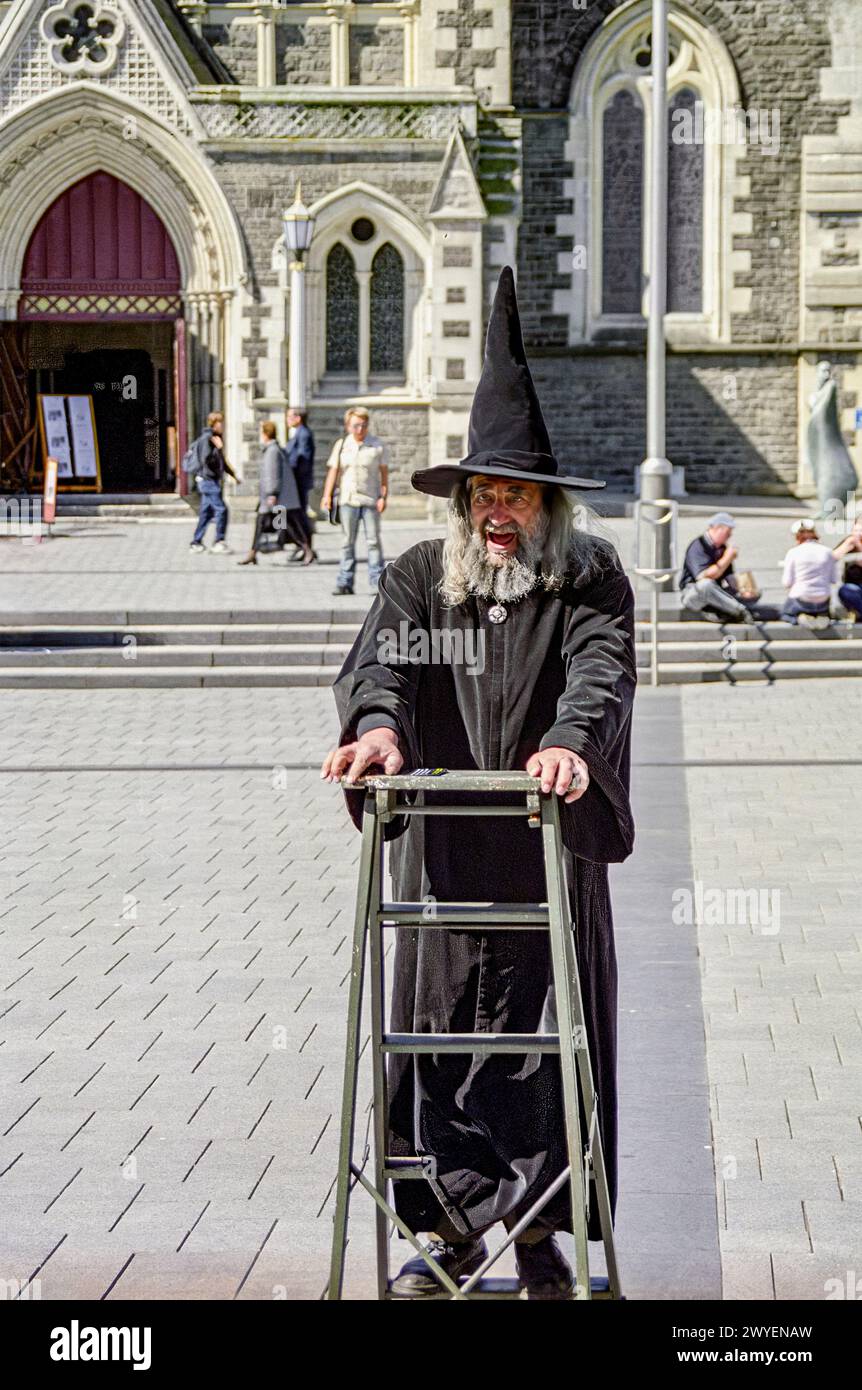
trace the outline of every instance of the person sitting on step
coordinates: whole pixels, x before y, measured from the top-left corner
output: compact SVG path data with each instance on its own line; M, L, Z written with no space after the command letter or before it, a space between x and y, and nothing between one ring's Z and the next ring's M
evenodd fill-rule
M781 621L792 625L801 624L815 629L828 627L831 622L829 610L832 584L838 580L838 562L830 549L819 541L815 521L804 519L794 523L791 530L796 542L784 557L782 583L789 593L781 612Z
M716 512L708 521L705 533L693 540L687 548L679 578L680 601L683 615L697 617L713 623L742 622L754 622L754 617L742 600L736 578L733 573L733 562L739 552L730 542L736 521L729 512Z
M855 519L851 533L834 549L833 554L838 561L849 555L857 555L857 559L846 564L844 568L843 579L838 591L838 600L848 613L851 621L859 621L862 617L862 516Z

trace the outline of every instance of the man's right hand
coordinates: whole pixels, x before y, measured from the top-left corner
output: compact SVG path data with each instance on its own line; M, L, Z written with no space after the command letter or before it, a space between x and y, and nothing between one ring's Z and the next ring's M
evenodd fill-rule
M367 731L360 739L331 750L323 762L320 775L322 779L331 782L344 781L347 785L354 781L372 766L381 766L385 775L395 775L401 770L404 760L398 745L398 736L391 728L383 726Z

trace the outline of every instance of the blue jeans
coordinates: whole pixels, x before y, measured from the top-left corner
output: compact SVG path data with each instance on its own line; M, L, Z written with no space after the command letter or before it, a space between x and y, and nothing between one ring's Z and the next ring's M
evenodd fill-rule
M209 522L215 519L216 529L216 542L223 541L226 535L229 513L223 498L220 485L213 481L205 480L197 485L201 496L201 503L198 521L192 543L201 544Z
M340 510L344 539L339 570L336 582L338 586L353 589L356 565L355 550L360 521L363 525L368 549L368 578L371 589L376 587L385 564L382 551L381 532L381 515L375 506L353 506L341 505Z
M820 616L829 616L829 600L827 599L819 603L807 600L803 601L787 597L781 612L781 620L796 626L798 614L803 613Z
M839 600L845 608L853 611L862 616L862 585L854 583L841 584L838 593Z

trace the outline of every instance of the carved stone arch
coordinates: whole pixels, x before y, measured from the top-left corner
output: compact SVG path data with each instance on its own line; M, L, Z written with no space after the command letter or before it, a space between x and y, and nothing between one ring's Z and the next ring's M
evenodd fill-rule
M375 254L388 242L401 256L404 267L404 382L386 382L385 391L420 397L424 361L427 351L423 306L430 296L432 258L430 241L421 223L407 207L389 193L358 180L319 199L310 209L316 218L315 232L308 258L309 321L312 326L309 345L310 375L316 387L326 390L325 302L327 257L338 240L345 244L353 257L360 288L360 364L355 389L361 395L375 390L370 367L370 281ZM351 236L351 228L358 218L368 218L375 230L366 242Z
M4 124L0 172L0 194L4 207L4 236L0 244L0 318L15 318L21 293L21 273L29 238L45 211L69 187L91 174L103 171L122 180L148 201L170 234L180 265L185 314L192 336L198 335L224 375L229 450L238 457L241 443L241 405L236 384L243 375L239 358L239 298L248 278L243 242L235 216L213 173L192 142L170 131L158 118L104 88L83 82L35 102Z
M573 212L558 219L557 232L571 238L572 252L560 258L559 269L571 275L571 288L555 292L554 312L568 316L570 343L589 342L614 327L602 312L602 132L605 109L620 91L629 91L643 103L645 153L650 147L649 67L639 67L635 54L652 22L650 0L633 0L608 15L586 44L575 71L571 89L569 139L565 150L573 165L573 178L566 182L566 193L572 198ZM703 178L703 302L701 312L668 315L668 339L678 342L729 341L734 269L744 268L732 254L733 200L736 160L744 155L743 147L720 141L705 143ZM686 5L673 3L670 10L671 59L668 70L668 98L684 89L692 89L708 110L729 111L740 104L740 88L734 64L720 36ZM642 264L648 264L648 236L651 189L644 179ZM641 315L629 315L633 329ZM622 316L617 326L626 331Z

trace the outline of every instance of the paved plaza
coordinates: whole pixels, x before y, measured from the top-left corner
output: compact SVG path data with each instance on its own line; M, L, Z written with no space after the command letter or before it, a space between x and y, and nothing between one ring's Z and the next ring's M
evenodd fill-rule
M320 783L317 766L337 732L331 693L299 689L0 691L5 738L0 756L0 1091L0 1279L30 1281L40 1297L318 1299L326 1284L357 843L339 791ZM621 1192L616 1239L625 1289L630 1299L821 1298L862 1265L862 1023L859 1011L862 958L852 790L860 692L854 679L753 687L640 688L636 705L633 786L638 835L635 855L611 871L620 969ZM329 607L337 540L321 537L322 567L300 575L269 556L251 573L215 556L188 557L181 527L110 524L37 547L0 544L0 602L14 612ZM371 1203L357 1194L348 1259L348 1296L373 1298ZM773 518L751 518L753 569L781 558L788 524ZM393 525L393 552L424 533L421 526ZM614 518L624 555L628 522Z
M60 517L52 538L37 545L21 541L10 524L0 528L0 612L6 615L25 614L77 615L89 612L120 617L126 613L231 613L326 607L337 611L339 604L330 602L338 567L341 531L319 521L314 542L321 562L307 569L283 563L281 556L263 554L257 566L238 567L253 535L250 514L237 510L227 538L235 551L232 555L192 554L188 551L195 518L189 509L189 520L141 522ZM739 510L739 524L733 540L741 552L736 569L753 569L764 592L765 603L781 600L780 564L791 543L791 520L806 514L803 503ZM390 559L418 540L445 533L443 525L385 517L383 531L385 554ZM601 522L627 567L633 563L634 525L625 515L607 515ZM684 505L678 524L680 557L689 541L703 530L706 518L719 504L706 501L695 516ZM364 563L357 565L356 595L367 598L369 593ZM846 531L843 527L821 537L833 547ZM361 535L358 554L366 554ZM212 545L212 527L206 540Z

